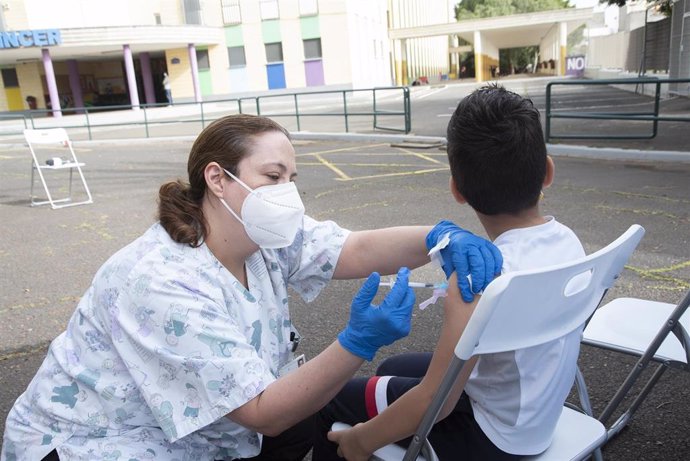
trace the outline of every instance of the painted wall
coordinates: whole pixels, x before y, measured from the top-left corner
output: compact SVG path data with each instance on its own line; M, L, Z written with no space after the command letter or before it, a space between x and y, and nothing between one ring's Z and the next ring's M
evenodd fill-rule
M280 20L262 22L259 2L255 0L241 0L242 25L230 26L223 24L221 1L200 0L202 24L224 32L225 41L214 45L215 37L208 33L199 43L208 50L210 67L199 76L204 95L221 96L239 92L267 90L268 86L265 44L271 36L282 44L285 83L288 88L297 89L313 86L352 86L356 88L388 85L392 83L390 42L387 37L387 0L318 0L318 15L300 17L299 2L295 0L279 0ZM136 36L137 27L132 28L133 37L109 36L123 29L119 26L155 25L158 16L162 25L184 25L183 1L179 0L121 0L116 3L108 0L3 0L5 19L9 30L59 28L73 40L93 41L84 31L103 30L110 40L146 44L147 37ZM187 48L173 46L164 53L173 95L176 100L193 98L194 94ZM70 57L77 60L80 74L95 80L124 78L121 57L118 53L103 57L111 60L97 62L81 61L78 55ZM24 69L33 69L22 74L20 85L27 84L21 92L35 92L40 106L44 104L42 95L46 94L42 64L38 62ZM54 61L59 93L72 92L68 84L66 62ZM304 39L321 39L322 58L305 60ZM227 46L244 46L246 65L230 67ZM429 41L421 43L420 50L435 49L441 55L438 44ZM410 15L433 9L423 7L424 0L414 0L417 5ZM89 96L85 93L84 100L89 103Z
M560 37L560 28L557 26L551 28L547 34L543 38L539 46L539 56L540 62L548 62L553 59L554 63L554 68L543 68L539 69L539 73L553 75L557 75L560 68L561 48L559 43Z
M194 91L188 51L186 47L176 49L166 50L165 55L170 82L173 101L177 98L194 98ZM178 64L172 64L173 59L179 60Z
M25 11L26 23L21 26L12 22L8 21L8 26L15 29L22 28L38 29L45 28L111 27L115 26L152 25L156 24L155 14L160 14L162 24L184 24L184 17L181 2L161 0L119 0L115 3L111 0L26 0L20 1L10 0L10 3L22 3ZM219 25L213 14L208 14L203 17L205 25ZM211 7L210 2L205 2L204 8ZM11 4L10 11L15 7Z
M397 84L411 84L414 79L424 76L431 81L438 80L440 74L448 74L449 46L448 37L430 37L428 38L410 39L406 40L406 59L404 63L400 40L393 44L394 54L394 60L393 67ZM391 28L402 28L454 22L453 11L453 5L457 2L435 0L432 8L430 0L389 0Z
M278 62L266 63L267 69L270 68L279 74L281 66L284 74L285 86L289 88L301 87L305 86L305 81L301 65L303 54L301 47L298 3L294 1L279 1L279 8L280 19L267 21L263 21L262 25L263 31L263 44L270 43L281 43L283 56L282 67Z
M229 71L230 83L229 92L258 91L267 89L266 63L265 50L261 24L260 7L259 2L251 1L243 1L241 5L242 25L226 28L226 45L231 46L243 45L245 50L246 68L232 68Z
M332 1L319 1L319 25L321 33L321 40L325 81L327 85L338 85L349 84L352 80L352 56L349 49L350 33L348 22L344 15L349 2L334 0Z
M351 69L351 80L353 88L366 88L374 86L391 85L390 72L389 41L387 37L387 23L386 2L380 1L355 0L347 2L348 39Z
M227 75L229 90L229 92L244 92L250 89L247 66L246 64L240 64L229 62L228 75ZM245 46L243 35L244 26L240 24L241 25L235 25L225 28L226 43L227 47L234 47ZM245 62L246 60L246 46L245 48Z
M321 30L320 25L320 21L318 16L309 16L300 18L300 30L302 40L312 40L316 39L320 40L322 48L322 54L321 58L310 57L308 60L305 52L304 68L305 78L307 86L320 86L325 85L323 57L323 47Z
M448 39L445 37L429 37L425 38L411 39L407 41L408 46L407 57L410 80L413 81L422 76L427 77L430 81L439 80L439 74L448 74Z
M671 30L671 43L669 53L669 72L671 78L690 78L690 0L678 0L673 7ZM680 95L690 96L690 84L687 83L669 84L671 90Z
M304 52L298 6L297 2L281 3L281 35L283 46L283 54L285 70L286 83L288 88L297 88L306 87L306 79L304 69Z
M45 105L43 96L44 92L43 85L41 79L41 73L43 69L42 63L36 62L30 62L28 63L19 63L16 67L17 75L22 95L22 100L25 101L27 96L34 96L37 100L37 109L45 109ZM25 109L28 109L28 105L24 102Z
M494 78L492 74L492 68L498 69L499 63L499 48L487 39L486 36L479 31L474 31L474 41L473 45L474 49L475 71L475 79L480 82L490 80Z
M607 36L593 37L589 39L587 51L587 68L614 69L624 69L629 47L629 32L621 32Z
M83 88L83 99L85 103L91 103L96 92L103 93L108 81L114 92L126 92L126 79L122 67L122 62L115 60L94 62L90 61L77 62L79 73L84 79L88 79L88 83L93 91ZM45 108L45 97L48 92L45 82L45 71L42 62L33 62L18 65L16 68L22 94L24 99L28 94L37 97L38 108ZM63 61L54 61L53 65L58 93L62 96L67 96L73 94L69 81L69 74L67 62Z
M307 86L320 86L325 84L323 68L323 60L314 60L310 61L305 61L305 77Z
M2 2L4 10L3 13L6 25L8 30L16 30L36 28L37 29L43 27L31 27L27 15L27 11L25 7L25 2L22 0L6 0ZM54 28L57 26L45 27L48 28Z
M116 0L58 0L3 0L2 4L7 6L4 12L8 28L13 30L24 29L59 28L104 27L143 25L155 25L158 14L162 25L185 25L183 2L175 0ZM200 0L202 25L213 27L223 27L223 21L220 1Z
M225 31L227 46L245 46L246 68L231 67L227 72L230 83L230 92L264 90L268 88L265 44L278 42L282 44L286 88L303 88L307 86L307 67L311 68L313 72L323 72L323 85L346 85L351 84L355 87L390 84L390 65L386 23L386 0L319 0L318 5L318 15L301 17L298 2L294 0L281 0L279 4L280 20L262 21L258 1L243 1L241 5L242 25L226 26ZM305 62L303 39L321 39L322 56L321 63ZM320 79L309 79L311 84L318 84Z
M229 62L227 50L227 47L223 45L217 45L213 46L209 46L208 49L210 65L209 76L212 84L211 89L211 94L226 94L230 92L230 82L227 76L227 70L229 67Z
M6 92L5 88L3 87L4 88L0 88L0 111L7 111L8 109L8 104Z

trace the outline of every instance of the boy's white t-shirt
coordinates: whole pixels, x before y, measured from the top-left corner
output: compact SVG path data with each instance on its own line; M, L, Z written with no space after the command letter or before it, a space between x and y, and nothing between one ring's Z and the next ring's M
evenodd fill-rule
M542 345L510 352L484 355L480 357L464 389L471 401L475 419L488 438L499 448L507 453L529 455L541 453L550 445L555 427L562 411L563 404L573 385L580 343L581 328L561 338ZM538 226L508 230L493 241L503 255L503 273L520 270L534 269L567 262L584 257L585 253L581 243L572 230L556 221L552 216L546 216L547 222Z

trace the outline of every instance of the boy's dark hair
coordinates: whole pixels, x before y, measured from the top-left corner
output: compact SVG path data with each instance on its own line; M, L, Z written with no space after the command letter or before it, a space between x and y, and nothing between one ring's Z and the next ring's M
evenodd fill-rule
M516 214L537 204L546 172L546 149L538 111L530 100L495 84L478 88L460 102L450 120L447 130L447 149L451 173L458 189L470 206L478 212L488 215L505 214Z

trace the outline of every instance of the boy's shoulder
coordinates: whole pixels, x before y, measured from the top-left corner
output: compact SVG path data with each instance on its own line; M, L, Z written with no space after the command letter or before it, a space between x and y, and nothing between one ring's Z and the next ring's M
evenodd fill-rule
M503 272L533 269L571 261L585 256L584 248L576 234L567 226L559 222L553 216L546 216L546 223L524 228L512 229L502 234L494 240L494 244L500 249L504 259Z

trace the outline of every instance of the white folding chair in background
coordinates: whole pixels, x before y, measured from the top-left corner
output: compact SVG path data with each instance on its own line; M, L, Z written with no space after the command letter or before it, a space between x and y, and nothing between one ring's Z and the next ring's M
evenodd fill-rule
M608 289L612 286L644 234L644 228L634 224L621 236L601 250L574 262L535 270L512 272L496 278L483 293L455 349L455 354L433 400L426 412L407 450L396 445L389 445L375 452L372 459L388 461L424 459L430 461L438 459L428 443L427 438L457 378L468 360L473 356L509 351L531 347L557 339L582 327L595 310ZM564 406L550 446L543 454L523 458L532 461L557 461L585 459L606 441L606 430L601 422L589 415ZM340 430L348 426L337 422L332 430ZM424 458L417 458L421 450Z
M667 369L690 371L690 313L687 309L690 305L690 290L677 305L636 298L618 298L598 308L584 330L582 343L591 346L638 357L637 362L597 419L605 425L628 395L634 385L648 365L655 363L657 367L645 385L635 394L631 403L607 429L607 441L614 437L629 424L638 408Z
M30 194L31 206L49 204L53 209L93 203L92 197L82 170L84 163L78 161L71 142L67 133L64 128L54 128L50 129L24 129L24 136L32 155L31 178L31 190ZM68 191L66 197L56 199L50 189L46 176L50 172L65 171L69 171ZM83 199L74 202L72 196L73 170L77 171L83 190ZM34 194L35 174L36 172L47 196L46 200L38 200Z

